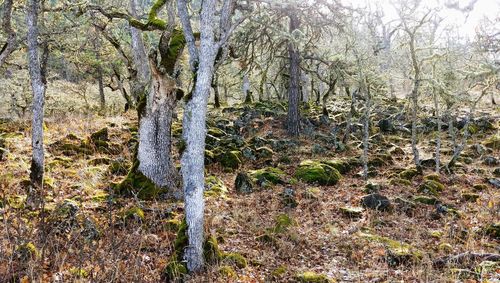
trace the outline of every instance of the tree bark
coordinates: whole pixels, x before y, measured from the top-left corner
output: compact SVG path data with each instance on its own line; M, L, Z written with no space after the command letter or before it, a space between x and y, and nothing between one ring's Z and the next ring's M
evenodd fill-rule
M288 107L287 124L287 131L290 136L297 137L299 134L300 119L299 115L299 101L300 83L299 85L300 77L300 55L297 47L291 40L288 44L290 70L289 87ZM299 20L297 15L293 13L289 14L290 22L290 34L294 31L299 28Z
M7 36L7 40L5 44L0 48L0 68L4 64L9 55L15 50L16 46L16 41L17 35L12 26L11 22L12 12L13 0L5 0L3 10L2 29L6 36Z
M137 103L140 99L140 96L144 94L147 88L146 86L149 82L151 78L151 71L149 65L148 58L145 46L142 37L142 31L136 28L129 25L131 37L132 52L132 56L134 64L134 68L136 73L132 78L131 92L132 96ZM130 0L130 11L132 16L137 17L137 5L136 0Z
M30 177L31 184L27 202L29 206L35 208L40 204L43 187L44 163L43 131L44 107L44 98L46 86L39 56L38 45L38 18L39 0L27 0L27 14L26 19L28 30L27 36L28 56L28 63L33 95L32 106L32 157Z
M220 95L218 83L218 75L216 74L214 74L214 78L213 76L211 87L214 89L214 107L218 109L221 107L220 100Z

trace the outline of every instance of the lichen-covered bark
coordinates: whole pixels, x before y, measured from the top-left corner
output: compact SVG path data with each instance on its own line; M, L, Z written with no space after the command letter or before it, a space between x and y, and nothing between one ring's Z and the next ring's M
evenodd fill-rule
M3 10L2 29L7 37L7 39L4 45L0 47L0 68L4 64L9 55L15 50L16 44L16 37L17 37L16 33L12 27L11 20L12 12L13 0L6 0L3 6Z
M210 89L214 70L214 66L217 50L214 43L214 30L213 25L215 10L215 0L205 0L202 5L200 29L201 29L201 39L199 59L199 67L196 73L195 89L191 99L186 107L183 127L186 144L186 149L183 154L181 171L183 176L183 180L185 199L185 211L188 228L187 235L188 233L189 244L185 251L185 257L188 269L193 272L198 271L202 268L204 263L203 251L204 225L204 200L203 196L204 186L204 158L206 127L206 115L208 99ZM179 8L179 14L186 12ZM188 15L181 15L181 18L185 17Z
M157 72L152 72L152 80L149 93L146 99L146 106L143 111L139 124L139 143L137 157L139 163L138 170L152 181L156 185L160 187L166 187L175 191L179 186L179 180L178 173L171 157L171 128L172 118L177 99L176 98L176 92L175 81Z
M28 52L28 63L33 95L32 110L32 157L30 178L31 182L31 189L28 193L28 204L34 207L38 206L43 188L44 160L43 133L43 118L44 98L46 87L43 78L38 49L38 18L39 0L27 0L27 14L26 19L28 30L27 38Z

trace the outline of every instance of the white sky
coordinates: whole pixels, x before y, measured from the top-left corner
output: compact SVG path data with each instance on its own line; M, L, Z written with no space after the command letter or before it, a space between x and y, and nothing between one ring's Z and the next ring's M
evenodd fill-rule
M460 9L465 7L473 0L422 0L421 7L441 7L439 15L445 19L441 26L456 25L460 27L460 34L466 37L473 38L475 34L475 30L482 18L486 16L492 20L496 19L495 28L500 30L500 0L477 0L472 11L466 16L467 14L455 9L446 8L444 4L448 2L454 3L458 2ZM375 8L377 4L383 8L386 22L398 18L397 14L394 8L390 3L390 0L342 0L347 5L352 5L357 7L369 5Z

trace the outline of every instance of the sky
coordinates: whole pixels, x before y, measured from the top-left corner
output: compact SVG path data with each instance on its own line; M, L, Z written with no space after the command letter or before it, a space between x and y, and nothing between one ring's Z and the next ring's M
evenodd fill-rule
M442 25L443 26L454 24L460 27L460 34L465 37L473 38L475 34L475 30L484 16L486 16L491 19L496 19L495 28L500 31L500 0L476 0L472 10L467 14L456 9L452 9L445 7L444 3L458 3L458 7L462 9L475 0L422 0L421 7L442 7L439 13L440 16L444 18ZM367 6L367 4L375 6L378 4L383 8L385 15L385 21L387 22L398 17L394 8L390 3L391 0L343 0L344 3L359 7Z

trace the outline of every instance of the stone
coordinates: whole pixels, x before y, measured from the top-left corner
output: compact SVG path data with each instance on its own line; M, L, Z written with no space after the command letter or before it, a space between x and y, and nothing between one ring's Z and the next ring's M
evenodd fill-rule
M433 180L425 180L418 188L418 192L430 195L437 196L441 192L444 190L444 185L437 181Z
M364 208L362 207L358 207L347 206L343 207L340 207L340 210L342 214L348 217L358 218L362 217L363 211L364 213Z
M340 180L341 176L338 170L330 166L317 161L306 160L306 161L301 162L295 173L295 177L301 180L311 184L328 185L334 185Z
M378 193L374 193L364 196L361 200L361 205L366 208L382 211L388 211L392 209L392 205L389 199L386 197Z
M500 188L500 179L498 178L490 178L489 180L488 178L488 183L492 185L496 188Z
M462 192L461 196L463 200L470 202L476 202L479 197L480 197L479 194L470 192Z
M335 282L324 274L319 274L315 272L311 271L304 271L306 272L299 273L294 276L296 281L303 283L330 283Z
M241 165L242 161L241 160L241 152L236 150L230 150L232 151L227 151L216 157L217 161L221 164L224 169L230 169L230 170L234 169L238 169Z
M254 170L250 171L249 174L256 182L259 185L264 187L273 184L271 185L278 184L282 184L284 183L285 173L280 169L272 167L267 167L262 169Z
M399 177L402 179L409 180L411 181L413 178L419 174L417 169L413 168L409 168L411 169L407 169L399 173Z
M499 163L498 159L492 156L486 156L483 160L483 164L490 166L494 166L499 164Z
M437 198L433 197L425 196L421 195L419 196L415 196L413 199L413 201L424 204L430 205L434 205L438 203L439 201Z
M255 151L257 158L262 159L269 159L273 157L274 153L274 151L268 147L264 146L256 149Z
M371 183L371 182L366 184L364 189L363 192L367 194L376 193L377 193L381 190L382 186L381 185L376 183Z
M387 119L380 119L378 123L378 127L379 127L381 132L388 133L394 131L394 126L391 120Z
M243 172L239 172L235 180L235 188L238 193L244 194L248 194L253 192L253 182L251 178L245 173Z

